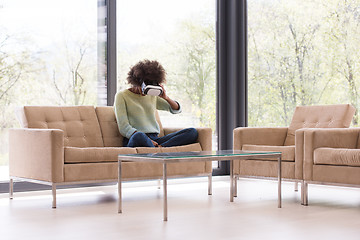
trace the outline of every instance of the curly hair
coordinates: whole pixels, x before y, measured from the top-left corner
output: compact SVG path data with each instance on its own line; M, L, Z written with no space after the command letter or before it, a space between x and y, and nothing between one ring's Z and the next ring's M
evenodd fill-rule
M146 59L144 60L139 62L130 68L127 79L128 83L134 86L141 86L142 82L144 81L146 85L157 85L165 82L166 81L165 74L166 76L166 72L165 70L159 62L155 60L151 61Z

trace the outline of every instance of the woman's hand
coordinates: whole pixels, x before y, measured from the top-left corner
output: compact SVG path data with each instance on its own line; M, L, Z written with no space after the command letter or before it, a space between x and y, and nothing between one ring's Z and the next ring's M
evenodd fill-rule
M169 97L167 96L164 86L160 84L161 88L162 88L163 92L160 96L161 97L169 103L172 109L177 110L180 108L180 107L177 102L176 102Z
M162 98L166 100L168 99L168 97L166 93L166 91L163 85L161 83L160 86L161 87L163 92L162 93L160 96Z
M153 144L155 147L159 147L160 145L155 141L151 140Z

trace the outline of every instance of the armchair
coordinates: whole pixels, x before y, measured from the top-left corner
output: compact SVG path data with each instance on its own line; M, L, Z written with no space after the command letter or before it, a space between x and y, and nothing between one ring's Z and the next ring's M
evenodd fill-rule
M348 129L306 129L304 137L304 189L302 192L302 205L308 205L308 183L347 186L360 186L360 128L350 128Z
M297 106L295 110L290 127L275 127L269 128L261 127L243 127L235 128L233 132L233 148L239 150L262 151L275 151L282 152L282 174L283 178L291 181L295 181L295 189L297 192L297 183L303 180L304 130L307 128L348 128L355 112L355 108L349 104L341 104L339 105L300 106ZM254 160L240 160L234 162L234 174L236 179L240 176L244 177L273 178L277 177L277 164L276 159L263 159L259 158Z

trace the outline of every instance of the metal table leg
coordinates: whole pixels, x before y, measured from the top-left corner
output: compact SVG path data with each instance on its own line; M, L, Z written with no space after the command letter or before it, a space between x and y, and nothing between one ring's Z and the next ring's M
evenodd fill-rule
M233 202L234 194L234 184L233 180L234 182L233 167L233 160L230 160L230 202Z
M163 163L163 193L164 197L163 195L164 200L163 205L163 215L164 219L162 220L166 221L168 220L167 213L167 167L166 163Z
M14 186L13 178L10 178L9 185L9 198L12 199L13 199L13 184Z
M211 172L208 176L208 195L212 195L212 174Z
M120 159L118 162L118 213L122 213L122 189L121 172L121 165L122 161Z
M237 187L238 177L236 176L234 176L234 195L233 193L234 197L237 197Z
M281 197L281 154L278 158L278 208L281 208L281 200L282 202Z

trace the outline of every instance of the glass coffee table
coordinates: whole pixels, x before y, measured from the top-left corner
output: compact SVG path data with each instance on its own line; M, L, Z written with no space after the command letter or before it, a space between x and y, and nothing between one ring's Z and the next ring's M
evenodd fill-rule
M218 151L176 152L166 153L133 154L122 154L118 155L118 196L119 194L118 203L118 213L122 213L122 172L121 165L123 161L132 162L145 162L162 163L163 169L163 220L168 221L167 206L167 164L183 162L212 161L230 161L230 202L233 202L235 189L235 183L233 169L233 160L250 159L255 159L259 157L264 158L278 158L278 208L281 208L281 152L258 152L252 151L230 150L220 150ZM209 195L211 195L212 182L210 176L209 181Z

